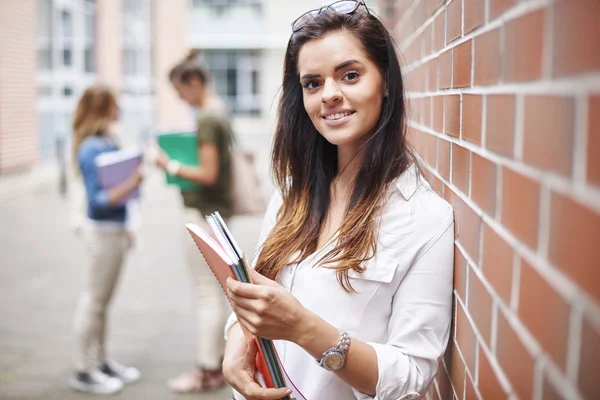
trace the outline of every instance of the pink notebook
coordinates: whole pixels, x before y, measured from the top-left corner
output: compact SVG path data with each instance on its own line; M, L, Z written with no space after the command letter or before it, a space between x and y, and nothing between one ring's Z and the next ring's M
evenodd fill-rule
M239 273L239 264L236 266L239 260L234 261L226 249L219 242L198 226L190 223L186 226L194 241L226 294L226 281L228 276L237 279L235 275ZM264 381L266 387L272 388L285 386L292 389L292 394L284 399L289 400L290 397L299 400L306 400L287 375L277 354L272 342L264 339L258 339L254 337L257 343L258 352L256 362L256 367L260 376L257 382ZM225 236L230 233L225 226L227 233L223 232L215 232L215 237L220 236L221 240L225 240ZM248 339L254 336L243 328L244 334ZM276 385L279 376L279 382L283 381L283 385ZM265 346L266 342L271 342L269 346Z

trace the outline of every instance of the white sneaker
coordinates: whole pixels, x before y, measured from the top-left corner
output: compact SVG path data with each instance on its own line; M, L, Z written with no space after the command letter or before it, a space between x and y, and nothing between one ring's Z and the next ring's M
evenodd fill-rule
M86 372L77 372L74 377L72 377L69 383L70 387L76 390L92 394L114 394L119 392L123 389L124 385L122 381L116 378L111 377L97 369L94 368Z
M141 379L141 372L137 368L124 366L114 361L110 361L105 363L99 367L99 370L110 377L117 378L126 384L135 383Z

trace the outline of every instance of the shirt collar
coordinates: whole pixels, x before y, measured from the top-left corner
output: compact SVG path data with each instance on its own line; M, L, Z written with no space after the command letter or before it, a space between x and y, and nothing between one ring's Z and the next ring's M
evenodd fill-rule
M409 200L414 194L418 188L422 183L422 178L418 176L418 171L415 165L412 164L399 176L396 182L396 186L404 198L405 200Z

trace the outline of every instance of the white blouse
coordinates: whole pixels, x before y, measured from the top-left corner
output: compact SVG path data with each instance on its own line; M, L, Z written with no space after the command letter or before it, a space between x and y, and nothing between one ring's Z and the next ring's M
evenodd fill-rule
M381 400L418 399L425 395L438 369L438 361L446 348L450 332L453 282L453 252L454 243L453 212L451 206L433 191L422 177L417 177L416 169L412 166L400 176L391 191L378 222L378 234L376 255L365 263L366 270L360 274L350 271L350 281L357 293L348 293L338 284L335 270L316 266L318 259L336 244L333 240L301 263L285 266L278 281L285 287L308 309L339 329L372 346L377 353L378 375L375 398L357 391L334 374L320 367L312 356L296 344L281 340L273 341L285 369L295 385L308 400L333 399L376 399ZM277 212L282 203L281 195L275 194L269 203L261 234L261 243L275 224ZM237 319L232 313L226 327L225 333ZM244 399L240 394L235 393L235 399Z

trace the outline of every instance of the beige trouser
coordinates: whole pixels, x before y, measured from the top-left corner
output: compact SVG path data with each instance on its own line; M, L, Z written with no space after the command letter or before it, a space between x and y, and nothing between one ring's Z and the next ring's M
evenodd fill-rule
M225 345L223 330L231 309L223 290L187 231L185 229L185 241L189 264L195 289L198 331L198 344L196 358L198 368L212 370L220 369ZM185 223L194 223L209 233L212 232L201 212L192 208L185 208Z
M77 371L85 371L96 364L106 361L106 353L105 342L107 326L106 319L107 310L120 274L128 244L126 230L101 230L91 227L85 227L83 235L90 261L87 286L86 291L81 295L75 315L74 327L76 343L74 364Z

